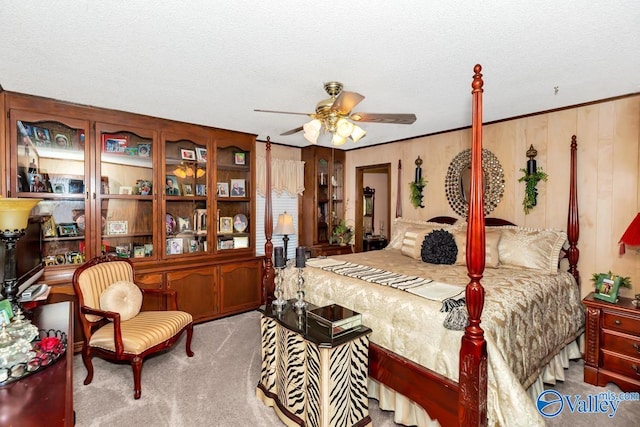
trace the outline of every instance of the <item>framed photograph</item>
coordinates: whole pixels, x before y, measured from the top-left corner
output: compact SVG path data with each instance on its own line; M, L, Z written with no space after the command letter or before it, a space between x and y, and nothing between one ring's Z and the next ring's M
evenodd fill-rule
M35 126L33 126L33 133L35 141L36 146L40 146L51 147L51 135L49 129Z
M217 184L217 196L220 197L229 197L229 184L226 182L220 182L218 183Z
M138 156L138 147L126 147L124 153L124 154L132 156Z
M249 237L247 236L237 236L233 238L234 248L248 248L249 246Z
M109 235L123 235L128 233L128 221L108 221L107 224L107 231Z
M244 197L246 196L245 191L245 180L243 179L231 179L231 189L230 196L233 197Z
M193 188L192 184L183 184L182 186L183 192L183 196L194 196Z
M124 154L126 149L129 145L129 138L127 135L111 134L102 134L102 146L103 152L110 153L120 154Z
M197 160L199 162L206 162L207 160L207 149L205 148L199 147L195 147L195 151Z
M145 247L143 246L134 246L134 250L133 257L136 258L141 258L145 257Z
M178 180L176 176L172 175L168 175L166 176L165 187L165 193L166 195L175 196L180 196L180 190L178 186Z
M218 249L223 249L221 250L230 249L234 249L234 240L232 239L219 239L218 242Z
M72 194L80 194L84 193L84 181L80 179L69 179L68 184L69 185L68 192Z
M234 163L237 165L245 165L246 163L246 153L244 152L235 152L234 155Z
M146 257L149 257L153 255L153 244L145 244L144 247L144 253Z
M188 248L190 253L199 252L199 245L198 240L192 239L190 240L189 241L189 248Z
M120 186L119 189L119 194L124 195L131 195L132 193L132 187L130 186Z
M180 150L181 158L184 160L188 160L195 161L196 159L196 155L194 150L182 148Z
M178 231L179 233L191 230L190 218L186 217L178 217L177 219Z
M57 225L57 228L58 236L63 237L74 237L78 235L78 231L77 226L75 223L62 223Z
M182 254L183 252L183 239L181 238L169 238L171 239L167 239L167 246L168 254L173 255L178 254Z
M207 194L206 189L206 185L202 184L196 184L196 196L206 196Z
M69 134L55 130L53 138L52 148L63 149L72 149L72 143Z
M143 157L150 157L151 155L151 144L149 143L139 143L137 147L138 151L138 156Z
M613 274L605 273L600 273L596 281L596 290L594 294L594 298L613 303L617 302L618 297L618 293L620 285L620 277Z
M43 236L46 237L57 237L56 225L52 216L49 217L49 218L42 222L42 228Z
M5 324L8 326L10 323L10 321L14 314L13 313L10 301L7 299L3 299L0 303L0 325Z
M109 178L106 176L102 176L101 179L101 194L109 194Z
M42 177L42 175L38 174L29 174L30 176L30 192L47 192L46 184L45 183Z
M231 217L222 217L220 218L219 231L221 233L232 233L233 231L233 218Z
M207 209L196 209L194 216L194 229L198 234L202 234L206 233L207 227Z

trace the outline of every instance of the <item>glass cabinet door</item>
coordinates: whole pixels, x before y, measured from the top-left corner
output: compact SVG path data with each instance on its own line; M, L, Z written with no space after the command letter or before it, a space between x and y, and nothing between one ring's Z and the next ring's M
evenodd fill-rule
M318 159L316 168L317 174L316 179L318 191L317 204L317 241L320 243L324 243L328 242L329 236L329 226L335 213L330 210L329 202L330 194L330 187L329 182L330 182L329 159L323 157Z
M185 138L180 136L164 134L163 138L164 172L162 187L164 195L163 223L162 232L164 257L171 257L208 253L214 250L209 246L208 232L211 222L208 199L209 190L208 185L209 175L207 165L209 141L205 138Z
M98 165L96 177L96 198L99 209L94 222L99 238L99 251L103 253L115 253L120 257L140 260L157 258L157 251L154 247L154 237L156 229L156 206L154 202L157 189L154 179L153 160L156 155L157 147L154 130L132 128L109 124L96 123L96 133L99 146Z
M345 209L343 196L344 174L344 161L336 156L335 150L332 150L334 158L333 160L331 180L331 210L334 217L334 221L338 222L343 219L345 214L344 209ZM335 222L333 225L337 225Z
M40 219L42 231L42 254L46 265L53 266L83 263L87 256L94 256L88 246L89 237L85 227L90 219L87 175L88 167L85 163L89 150L85 143L88 122L74 119L13 110L10 115L11 119L11 170L15 171L10 182L10 196L15 197L44 199L32 210L32 215Z
M217 245L216 249L218 253L232 250L252 248L254 243L251 239L251 194L252 190L251 185L251 152L236 146L224 146L219 140L216 152L216 202L217 210L216 215Z

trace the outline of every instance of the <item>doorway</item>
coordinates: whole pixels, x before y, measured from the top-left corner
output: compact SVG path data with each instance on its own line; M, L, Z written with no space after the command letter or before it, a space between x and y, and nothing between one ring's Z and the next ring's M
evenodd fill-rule
M363 242L365 231L374 235L382 235L388 239L389 234L391 205L391 163L380 164L356 167L356 199L354 217L355 215L355 250L360 253L363 249ZM364 190L367 186L371 190L375 190L375 194L373 200L372 212L370 207L369 212L365 212L365 198ZM367 230L365 230L365 213L373 215L373 221L367 223Z

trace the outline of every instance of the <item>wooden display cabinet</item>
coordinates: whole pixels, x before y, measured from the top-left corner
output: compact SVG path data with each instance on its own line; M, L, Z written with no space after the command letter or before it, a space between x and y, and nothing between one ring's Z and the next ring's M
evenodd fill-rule
M312 146L302 149L302 159L305 163L305 191L302 197L302 208L299 219L300 229L300 239L301 245L309 247L314 255L322 255L331 250L330 239L333 227L340 219L344 219L345 213L344 177L345 157L344 151L326 147Z
M52 286L51 295L73 294L71 280L76 267L88 259L106 252L130 258L134 264L139 285L148 289L176 289L180 308L190 312L198 322L257 308L261 301L262 257L255 257L255 135L58 101L45 98L0 91L0 108L5 118L0 127L0 171L2 196L44 199L32 212L43 222L42 251L47 264L41 281ZM152 301L144 309L166 308L166 300ZM230 230L220 231L220 217L231 218ZM217 192L217 183L227 183L228 195ZM232 193L234 184L243 190L241 194ZM170 189L167 177L175 179Z

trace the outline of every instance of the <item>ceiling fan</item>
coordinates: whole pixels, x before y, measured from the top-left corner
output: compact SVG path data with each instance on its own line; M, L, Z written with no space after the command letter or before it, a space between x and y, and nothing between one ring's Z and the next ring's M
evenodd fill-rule
M304 136L309 142L316 144L321 132L324 133L329 132L333 134L332 141L333 145L343 145L349 137L355 142L365 136L367 132L352 122L371 122L378 123L411 124L415 122L416 114L398 114L352 113L352 109L363 100L364 96L355 92L343 91L343 83L333 81L324 83L324 89L331 97L317 103L315 113L303 113L257 109L253 111L260 112L306 115L312 118L310 122L281 134L284 137L304 130Z

